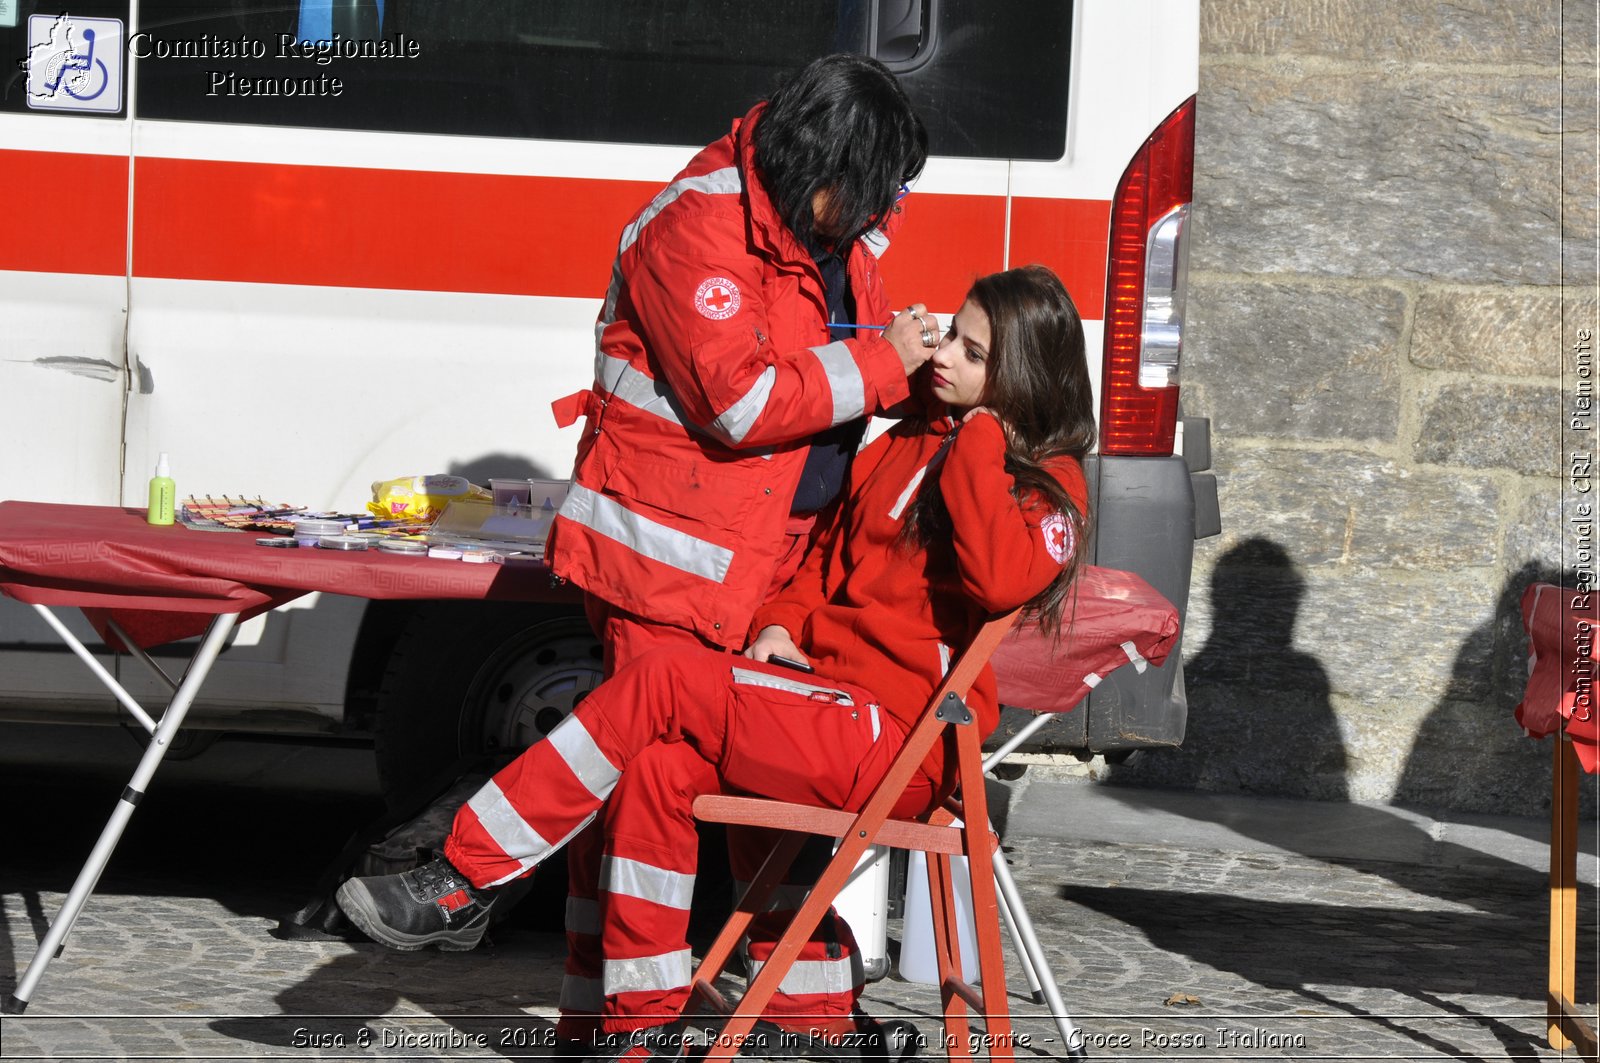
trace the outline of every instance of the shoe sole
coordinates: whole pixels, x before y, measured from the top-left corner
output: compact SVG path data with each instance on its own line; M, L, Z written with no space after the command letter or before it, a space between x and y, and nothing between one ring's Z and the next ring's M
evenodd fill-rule
M351 879L339 887L336 898L340 908L361 931L374 940L392 949L403 951L418 951L431 945L448 952L463 952L473 950L482 939L487 926L486 913L479 918L484 922L472 924L453 930L448 929L424 935L410 935L394 930L382 921L370 893L359 879Z

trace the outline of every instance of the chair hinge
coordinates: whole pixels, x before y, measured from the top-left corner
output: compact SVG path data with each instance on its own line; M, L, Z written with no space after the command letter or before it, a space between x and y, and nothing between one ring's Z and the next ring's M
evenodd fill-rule
M935 713L936 719L962 725L972 724L973 715L961 697L950 691L941 701Z

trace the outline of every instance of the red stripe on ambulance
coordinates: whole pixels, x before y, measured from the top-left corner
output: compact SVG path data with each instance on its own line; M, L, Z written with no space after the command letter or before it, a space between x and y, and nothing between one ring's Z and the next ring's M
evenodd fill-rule
M659 189L656 182L273 164L144 157L135 162L132 272L138 277L599 299L609 277L618 234L636 210ZM119 275L125 263L127 160L119 156L0 151L0 187L10 202L31 204L0 224L0 269ZM917 193L907 205L912 214L883 261L886 287L895 304L915 300L954 310L975 277L1004 267L1006 200L996 196ZM1091 200L1016 198L1012 202L1010 262L1047 264L1061 276L1086 319L1102 318L1109 203Z
M603 296L619 232L633 212L658 189L652 183L517 176L142 158L136 163L133 273L145 277L584 298Z
M0 214L0 269L119 276L126 272L128 158L122 156L0 150L0 203L7 204Z

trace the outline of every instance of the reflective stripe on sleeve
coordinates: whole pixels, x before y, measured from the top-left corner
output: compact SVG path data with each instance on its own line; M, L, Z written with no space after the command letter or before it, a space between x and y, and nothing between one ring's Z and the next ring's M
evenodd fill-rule
M697 192L710 195L725 194L738 195L741 189L739 173L736 167L730 166L701 175L684 178L662 189L634 220L625 227L621 234L610 287L607 293L597 332L615 319L615 305L622 283L620 257L634 244L645 227L685 192Z
M1139 652L1135 643L1131 641L1121 643L1121 648L1135 668L1137 673L1144 673L1150 664Z
M790 996L833 994L847 994L864 984L864 969L859 953L833 960L796 960L781 981L777 992ZM751 959L749 979L753 981L766 962Z
M825 371L831 391L833 404L832 424L837 425L862 417L866 411L865 384L850 348L844 341L835 341L824 346L811 349Z
M765 411L777 379L776 367L768 365L744 395L714 420L708 428L734 445L738 445Z
M631 897L685 911L690 909L696 876L657 867L643 862L610 855L603 857L600 880L601 888L609 893Z
M602 354L597 360L596 384L605 392L646 412L683 427L694 427L686 419L677 401L665 384L636 369L625 360Z
M607 996L628 992L649 991L662 991L681 988L691 983L692 956L689 948L677 951L653 956L625 959L605 959L603 965L603 989Z
M864 245L875 257L880 259L890 246L891 241L887 234L880 229L873 229L864 235L861 240Z
M639 554L684 572L718 583L724 582L733 559L731 550L661 524L629 510L620 503L589 488L574 483L560 512L562 517L620 543Z

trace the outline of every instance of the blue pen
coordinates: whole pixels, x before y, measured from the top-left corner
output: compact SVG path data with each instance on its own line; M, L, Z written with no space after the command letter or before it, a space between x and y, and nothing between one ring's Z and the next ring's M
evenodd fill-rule
M887 325L872 325L856 323L834 323L829 326L831 328L851 328L859 330L883 330L887 328Z

